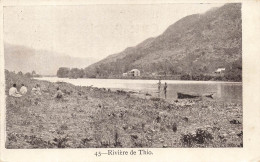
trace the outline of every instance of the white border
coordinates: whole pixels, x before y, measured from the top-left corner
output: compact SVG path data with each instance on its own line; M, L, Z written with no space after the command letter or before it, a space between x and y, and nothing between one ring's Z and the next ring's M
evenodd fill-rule
M153 0L155 1L147 0L92 0L86 1L80 0L76 1L68 0L57 0L53 1L45 0L10 0L1 2L0 14L1 26L0 28L1 32L0 36L1 42L0 51L1 49L0 60L0 87L1 129L1 145L0 160L3 161L57 161L219 161L260 161L260 107L259 103L260 97L260 67L258 62L260 61L260 52L259 48L260 42L260 1L252 0L247 1L217 0L208 1L196 0L187 0L183 1L179 0ZM104 156L98 157L94 156L95 151L99 150L103 151L108 149L23 149L5 149L4 137L5 109L5 96L4 73L3 37L3 6L28 5L77 5L100 4L145 4L190 3L229 3L233 2L242 2L242 17L243 39L243 116L244 138L244 148L200 148L196 149L166 148L157 149L151 148L154 154L155 155L150 156ZM120 149L123 150L131 150L129 149Z

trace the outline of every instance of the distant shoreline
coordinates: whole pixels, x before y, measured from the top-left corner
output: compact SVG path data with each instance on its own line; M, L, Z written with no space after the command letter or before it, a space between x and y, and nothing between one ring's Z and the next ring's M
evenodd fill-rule
M145 80L143 81L147 80L151 80L158 81L159 79L151 79L153 78L149 79L135 78L62 78L55 76L44 76L40 77L33 77L33 79L37 79L42 80L39 78L51 78L68 79L92 79L113 80ZM194 82L198 83L202 82L213 83L228 83L239 84L244 82L240 81L229 81L213 80L182 80L166 79L160 79L162 81L168 81L168 82L170 81L183 82L181 83L186 82Z

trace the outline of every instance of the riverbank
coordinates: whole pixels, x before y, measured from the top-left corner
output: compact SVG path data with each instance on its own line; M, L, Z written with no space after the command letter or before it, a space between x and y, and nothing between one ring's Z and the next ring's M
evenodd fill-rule
M215 100L223 100L226 102L242 102L242 83L234 82L212 81L188 81L174 80L176 81L168 80L161 80L162 86L160 96L158 93L158 80L136 80L114 79L88 79L84 78L80 79L56 78L45 77L43 78L36 78L34 79L50 81L51 83L62 82L70 83L77 86L91 86L101 88L105 88L113 90L123 90L128 92L132 92L136 94L145 94L151 95L155 97L164 97L163 87L166 81L167 85L167 101L171 100L177 99L177 93L180 92L190 94L195 93L203 95L208 94L214 94L213 96ZM143 95L140 97L144 97Z
M161 77L162 76L157 77L149 76L151 77L144 76L140 76L132 77L134 76L129 77L119 76L101 77L72 77L64 76L66 77L54 76L50 76L53 77L65 78L74 79L83 79L81 78L90 79L116 79L135 80L169 80L173 81L177 80L182 81L214 81L233 82L242 82L242 77L240 76L235 76L233 79L231 76L227 76L225 77L221 75L216 75L216 74L214 75L203 75L195 76L183 75L164 77L165 76ZM47 77L45 76L40 76L43 77Z
M7 135L6 148L78 148L101 147L208 147L243 147L242 114L242 107L241 103L229 103L202 98L191 100L177 100L167 101L144 94L135 94L123 91L112 91L108 89L102 88L75 86L71 84L62 82L54 83L31 79L8 72L6 72L6 94L12 83L20 84L23 83L27 85L29 92L35 84L40 84L43 94L40 96L34 96L29 93L21 98L6 97L6 133ZM56 91L56 87L59 87L65 95L64 100L58 100L53 97Z

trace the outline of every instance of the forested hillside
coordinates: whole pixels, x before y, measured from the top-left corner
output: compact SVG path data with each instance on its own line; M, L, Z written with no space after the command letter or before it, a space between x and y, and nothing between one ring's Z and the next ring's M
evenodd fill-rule
M192 15L185 17L168 27L164 33L157 37L148 39L134 47L130 47L119 53L111 55L104 59L86 68L85 71L87 77L117 77L134 68L140 70L142 76L150 76L153 74L162 75L190 75L194 76L203 75L212 75L216 69L221 67L226 68L225 76L227 80L241 80L242 76L242 42L241 9L241 4L227 4L221 7L212 9L205 13Z

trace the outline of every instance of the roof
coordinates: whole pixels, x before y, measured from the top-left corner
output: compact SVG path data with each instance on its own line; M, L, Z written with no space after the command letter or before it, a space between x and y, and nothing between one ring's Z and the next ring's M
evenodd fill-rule
M135 69L130 70L133 71L139 71L141 70Z
M215 71L218 72L220 72L226 69L224 68L219 68Z

